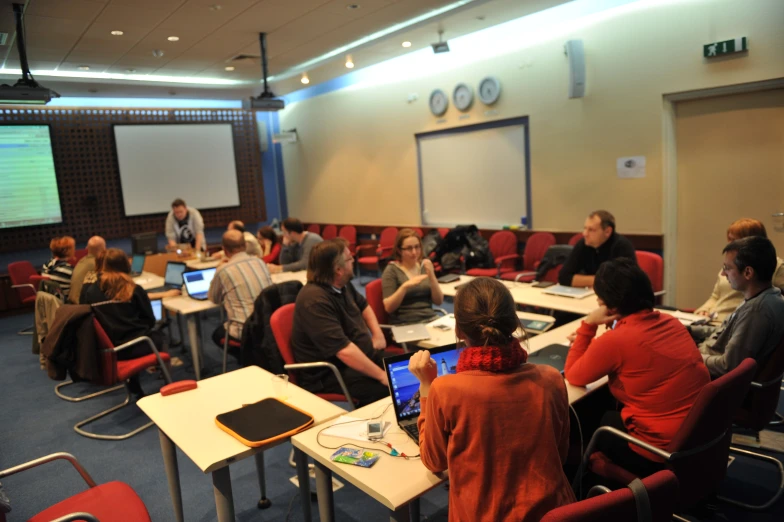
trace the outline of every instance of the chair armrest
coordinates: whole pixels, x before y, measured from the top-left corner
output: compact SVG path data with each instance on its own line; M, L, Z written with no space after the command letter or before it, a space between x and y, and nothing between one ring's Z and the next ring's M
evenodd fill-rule
M57 460L66 460L71 463L76 470L85 481L89 487L96 487L97 485L93 479L73 455L65 452L59 452L35 459L27 462L4 470L0 470L0 478L4 478L11 475Z
M596 431L592 437L587 447L584 457L585 464L587 464L588 459L593 453L600 437L605 436L614 436L620 438L668 461L672 459L672 454L632 436L615 428L607 426L601 426Z
M521 257L520 255L516 254L511 254L509 255L501 256L494 259L495 262L497 266L504 262L505 261L512 259L517 259Z
M111 351L116 353L123 350L140 343L147 343L156 357L158 364L164 375L166 382L170 384L172 381L168 369L165 364L160 355L160 353L152 340L146 336L142 336L118 346L113 347Z
M35 286L29 283L24 283L26 284L12 285L11 288L14 289L29 287L35 294L36 291Z
M751 382L751 387L755 388L760 389L775 385L779 385L784 377L784 374L778 376L773 379L762 383L754 381Z
M377 247L377 245L367 244L361 244L356 247L357 252L358 252L362 250L375 250Z
M609 493L613 490L605 486L601 485L596 485L591 487L587 494L586 498L591 498L603 494Z
M661 296L666 294L666 290L659 290L661 291L654 292L654 296Z
M515 278L514 283L519 282L519 278L535 275L538 273L535 271L526 271L518 274Z
M94 522L100 522L96 517L89 513L85 512L75 512L58 518L51 521L52 522L73 522L77 521Z
M377 251L380 258L381 257L390 257L394 249L394 247L379 247Z
M292 370L314 368L329 368L335 376L342 390L344 395L353 409L353 400L345 383L337 367L333 364L321 361L322 362L300 363L283 365L285 370Z

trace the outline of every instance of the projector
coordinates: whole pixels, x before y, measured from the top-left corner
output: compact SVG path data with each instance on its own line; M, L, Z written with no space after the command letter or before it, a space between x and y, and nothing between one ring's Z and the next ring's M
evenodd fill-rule
M269 111L269 112L282 110L284 108L285 104L284 100L276 98L258 96L260 97L252 97L247 100L243 101L243 109L248 110Z
M61 96L51 89L39 86L19 85L11 86L4 84L0 86L0 104L38 104L43 105L49 103L53 99Z
M439 42L431 44L431 45L433 49L434 53L438 54L439 53L445 53L450 51L449 47L447 42Z

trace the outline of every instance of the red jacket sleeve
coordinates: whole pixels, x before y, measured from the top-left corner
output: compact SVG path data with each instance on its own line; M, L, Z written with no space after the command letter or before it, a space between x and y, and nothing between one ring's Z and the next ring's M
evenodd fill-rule
M565 376L569 383L578 386L585 386L607 375L620 366L620 357L617 347L617 341L610 332L597 339L595 337L597 326L583 322L577 331L577 336L568 353L565 368Z

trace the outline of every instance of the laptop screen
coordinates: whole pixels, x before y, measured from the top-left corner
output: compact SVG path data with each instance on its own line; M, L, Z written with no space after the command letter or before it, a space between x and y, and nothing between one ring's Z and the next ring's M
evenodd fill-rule
M131 271L134 273L141 273L143 270L146 255L133 255L132 262Z
M162 302L159 298L155 300L151 300L151 304L156 321L161 321L163 317L162 308Z
M216 272L216 268L210 268L186 273L183 275L185 282L186 289L189 295L195 295L204 294L208 292L212 280Z
M384 359L386 369L389 382L390 393L392 397L397 419L401 421L417 417L420 413L419 382L408 369L409 360L414 352L404 354ZM455 344L430 350L431 356L436 362L438 367L438 376L456 373L459 351Z
M166 285L175 285L181 287L183 283L183 274L187 268L184 263L168 261L166 266L166 270L164 279Z

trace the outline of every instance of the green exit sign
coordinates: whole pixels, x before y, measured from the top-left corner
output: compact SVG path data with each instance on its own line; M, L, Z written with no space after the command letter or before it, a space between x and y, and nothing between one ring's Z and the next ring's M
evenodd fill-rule
M746 51L748 50L747 43L747 37L743 37L707 44L703 46L703 56L709 58L729 54Z

